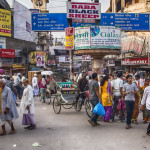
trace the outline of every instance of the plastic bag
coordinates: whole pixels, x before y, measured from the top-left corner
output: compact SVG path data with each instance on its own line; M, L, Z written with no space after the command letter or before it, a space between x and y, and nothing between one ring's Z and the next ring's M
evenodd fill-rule
M93 113L103 117L105 116L105 110L102 104L99 102L94 108Z

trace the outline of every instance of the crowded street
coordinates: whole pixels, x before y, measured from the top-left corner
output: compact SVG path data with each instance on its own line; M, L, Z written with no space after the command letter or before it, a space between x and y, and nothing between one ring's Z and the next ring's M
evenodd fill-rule
M139 125L133 125L134 129L126 131L125 127L125 123L118 123L118 121L112 124L106 123L99 121L100 125L96 127L92 128L88 122L88 118L85 112L84 107L81 112L76 112L73 108L69 110L62 109L61 114L55 114L51 104L49 105L43 104L36 100L35 105L36 112L35 119L37 126L36 130L26 131L21 124L22 120L21 119L21 114L19 119L14 121L17 133L14 135L8 135L4 137L1 137L0 142L0 149L3 150L24 150L28 149L33 150L37 149L50 150L48 149L55 150L76 150L74 149L83 150L89 149L100 150L98 149L106 150L111 148L113 150L134 150L132 149L139 150L146 150L150 149L150 145L149 138L145 134L145 130L148 124L142 124L141 117L142 117L140 112ZM32 144L38 142L42 147L33 147Z

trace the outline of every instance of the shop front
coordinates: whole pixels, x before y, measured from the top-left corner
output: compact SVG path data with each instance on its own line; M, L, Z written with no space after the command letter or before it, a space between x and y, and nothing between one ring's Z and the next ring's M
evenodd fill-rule
M12 72L13 74L18 73L22 73L20 74L26 73L26 67L21 64L13 64L12 67Z

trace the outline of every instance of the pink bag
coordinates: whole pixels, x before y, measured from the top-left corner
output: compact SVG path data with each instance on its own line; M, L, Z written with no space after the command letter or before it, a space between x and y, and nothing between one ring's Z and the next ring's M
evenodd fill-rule
M125 108L125 104L124 100L120 99L119 100L118 106L119 110L123 110Z

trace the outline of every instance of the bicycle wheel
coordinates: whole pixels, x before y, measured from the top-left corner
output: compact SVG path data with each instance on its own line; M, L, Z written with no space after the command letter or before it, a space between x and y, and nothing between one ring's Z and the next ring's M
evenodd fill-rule
M61 103L56 96L53 101L53 109L56 114L59 114L61 110Z
M77 112L81 111L82 107L82 101L79 99L77 102L75 99L74 106L74 107Z
M92 115L92 110L93 112L92 106L89 100L87 99L86 98L84 102L85 108L85 110L88 117L91 117Z
M67 105L61 105L66 109L70 109L75 105L69 105L65 104Z

